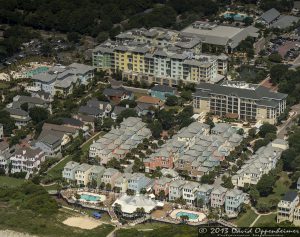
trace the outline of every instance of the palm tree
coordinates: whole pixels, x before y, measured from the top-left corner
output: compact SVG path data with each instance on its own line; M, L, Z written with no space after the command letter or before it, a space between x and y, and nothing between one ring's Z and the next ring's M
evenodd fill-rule
M120 204L116 203L114 206L114 209L113 207L115 214L118 215L116 216L121 215L122 211L122 206Z

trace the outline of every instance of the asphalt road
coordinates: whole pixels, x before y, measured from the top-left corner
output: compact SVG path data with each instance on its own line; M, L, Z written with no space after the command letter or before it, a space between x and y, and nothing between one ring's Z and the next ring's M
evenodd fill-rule
M297 104L291 107L291 111L293 114L286 122L279 126L277 133L277 137L283 139L287 133L289 128L296 123L294 119L300 114L300 104Z

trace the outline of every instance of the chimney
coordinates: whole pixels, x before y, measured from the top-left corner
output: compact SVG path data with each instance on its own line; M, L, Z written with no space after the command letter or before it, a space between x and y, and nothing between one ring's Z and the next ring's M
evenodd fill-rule
M26 150L23 150L22 154L23 153L24 156L26 154Z
M99 106L100 109L103 110L103 104L100 103Z
M129 105L127 103L126 106L127 110L129 107Z

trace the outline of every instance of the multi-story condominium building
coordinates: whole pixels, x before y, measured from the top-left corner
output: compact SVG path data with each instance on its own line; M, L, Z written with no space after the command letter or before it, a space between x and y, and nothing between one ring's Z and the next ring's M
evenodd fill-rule
M202 81L216 82L224 77L221 75L226 75L227 71L227 59L226 55L216 56L201 54L201 40L193 36L182 36L177 32L154 28L149 30L142 29L129 31L118 36L116 42L105 42L97 47L93 51L93 66L99 70L116 71L122 71L123 76L131 80L142 80L150 83L154 82L160 84L177 85L179 80L196 83ZM167 43L161 41L161 37L170 41Z
M252 159L247 160L240 170L238 170L236 175L232 176L232 183L237 187L244 187L245 184L251 184L256 185L261 178L262 175L270 172L270 170L275 168L276 164L280 157L283 151L283 149L278 148L277 144L278 142L274 143L277 139L271 143L266 146L262 147L258 150L256 152L251 158ZM279 143L283 143L283 141Z
M39 171L41 164L45 160L45 156L44 152L40 149L39 148L35 149L27 147L23 147L25 148L20 148L10 157L11 169L11 173L21 172L25 172L28 174L32 174L35 172Z
M274 92L260 85L234 81L226 81L220 84L200 83L194 96L193 103L194 111L198 113L212 113L212 114L224 117L233 115L241 120L254 121L268 122L272 124L276 124L278 116L283 113L286 108L286 101L287 95L282 93Z
M165 177L161 177L161 178L155 180L154 185L154 191L155 195L160 195L161 192L163 192L165 197L169 195L169 187L172 180L169 178Z
M185 200L187 205L194 205L196 203L197 193L198 187L200 186L199 183L189 181L183 186L182 193L183 200Z
M172 181L169 186L169 200L172 201L173 201L182 197L183 193L182 190L184 186L186 183L186 181L184 180L174 180L176 181Z
M89 175L92 167L93 166L88 164L84 163L82 164L81 164L75 168L75 178L77 185L83 186L87 186L90 181L89 179Z
M9 144L4 141L1 141L0 144L0 169L3 169L5 172L6 173L8 172L9 160L9 159L11 155L9 149Z
M211 193L213 189L213 186L211 185L205 184L201 184L203 185L200 185L198 189L197 194L198 206L200 202L199 200L202 199L203 206L207 206L206 207L209 205L211 196Z
M228 190L225 196L225 211L227 215L233 217L233 216L237 216L241 209L242 205L244 202L245 195L241 190L235 189L231 189L233 190Z
M211 193L211 207L216 208L220 208L224 205L225 201L225 197L227 189L221 186L217 186L219 187L214 187L214 188Z
M145 188L151 183L151 179L145 176L145 174L141 173L134 173L129 177L128 182L128 189L134 191L135 193L139 193L141 190L141 189Z
M78 84L82 84L86 85L94 76L94 68L90 66L82 64L74 63L67 66L55 66L49 69L48 71L34 75L32 78L33 82L33 86L27 88L27 90L36 92L39 91L43 91L53 96L57 94L62 95L60 96L65 96L71 93L74 85Z
M277 223L284 221L288 221L293 222L294 216L294 212L296 207L299 203L299 197L297 192L295 191L288 191L284 196L280 202L278 203L277 216ZM296 217L298 216L298 212L299 210L297 208Z
M102 182L106 184L110 184L113 189L115 185L115 183L116 181L119 176L121 176L121 174L117 169L111 168L107 168L109 169L106 169L102 176L101 181Z
M75 178L75 172L77 168L79 165L79 163L73 161L69 161L65 166L62 172L62 177L68 182L72 182L76 181Z

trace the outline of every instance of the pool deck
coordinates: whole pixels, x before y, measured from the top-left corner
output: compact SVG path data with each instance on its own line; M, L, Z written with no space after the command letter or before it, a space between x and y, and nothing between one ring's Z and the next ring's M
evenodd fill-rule
M171 218L178 220L179 220L181 219L176 216L178 214L176 213L183 212L193 214L194 214L198 215L198 219L189 219L189 222L201 222L205 220L206 219L206 215L204 213L200 212L193 211L184 209L177 209L173 211L172 211L170 215Z

